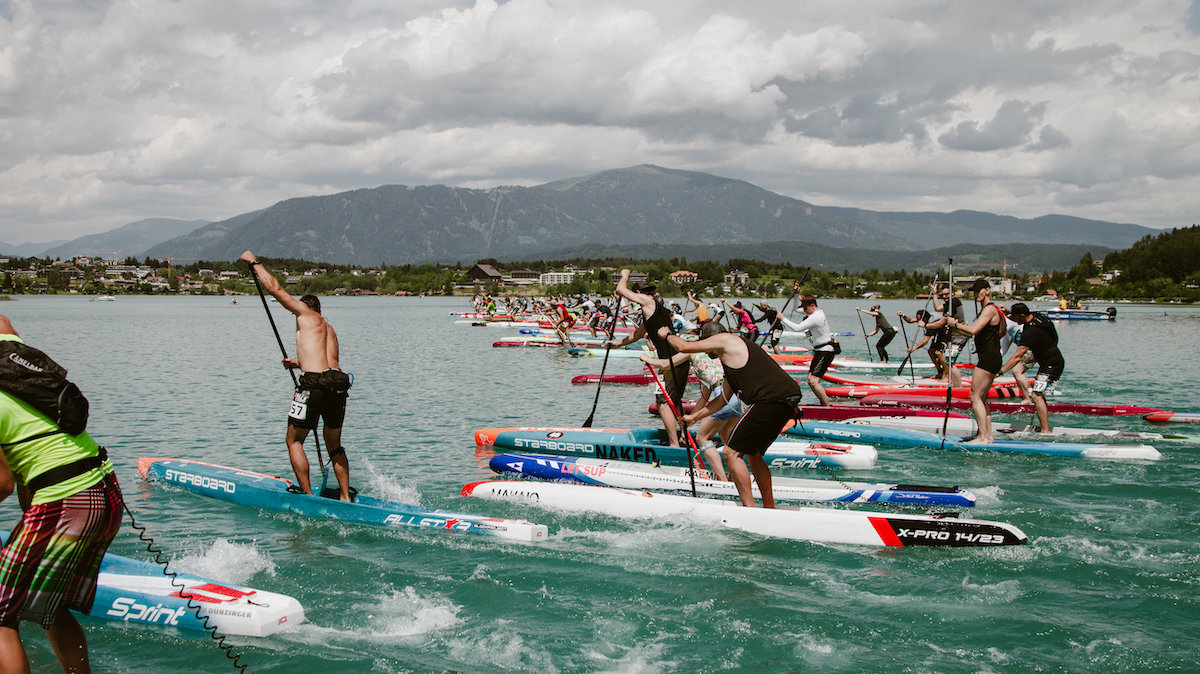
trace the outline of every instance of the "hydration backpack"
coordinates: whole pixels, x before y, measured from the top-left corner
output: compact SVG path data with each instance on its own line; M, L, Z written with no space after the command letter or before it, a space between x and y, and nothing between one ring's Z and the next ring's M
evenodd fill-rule
M76 435L85 429L89 412L89 403L76 385L66 379L67 371L40 350L15 341L0 341L0 389L22 400L43 414L65 434Z

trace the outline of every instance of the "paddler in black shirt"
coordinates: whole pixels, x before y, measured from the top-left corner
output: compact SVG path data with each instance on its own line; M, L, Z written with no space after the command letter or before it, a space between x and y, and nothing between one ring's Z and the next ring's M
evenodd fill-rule
M729 333L719 333L691 343L673 335L666 336L667 342L681 353L707 353L711 358L720 359L725 374L724 387L726 396L714 396L705 409L710 414L719 410L729 396L736 392L746 409L725 442L724 457L743 506L755 507L750 478L752 473L761 495L763 508L774 508L771 472L762 454L776 440L787 421L793 418L802 395L800 386L759 346L744 337ZM686 423L702 415L702 410L695 410L683 418Z
M666 341L665 334L673 334L673 315L665 306L654 285L638 283L631 289L627 286L631 270L623 269L616 288L616 293L641 309L644 318L642 324L631 334L616 342L606 342L606 348L619 348L636 341L644 335L653 344L657 358L667 360L679 351ZM686 360L663 375L663 384L676 409L681 409L683 393L687 383L690 366ZM670 446L679 447L678 427L674 413L660 392L656 397L659 412L666 430Z
M1039 432L1046 433L1052 432L1045 395L1053 391L1065 368L1065 360L1058 346L1058 335L1052 321L1040 312L1031 312L1025 303L1016 303L1011 307L1009 316L1015 321L1023 324L1020 343L1016 352L1001 369L1001 373L1011 370L1021 362L1027 351L1031 351L1039 366L1036 378L1031 388L1032 398L1040 426Z

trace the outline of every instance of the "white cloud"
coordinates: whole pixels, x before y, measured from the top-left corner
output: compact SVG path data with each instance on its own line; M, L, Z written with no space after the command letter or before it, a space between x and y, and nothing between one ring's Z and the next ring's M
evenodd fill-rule
M1182 0L999 3L772 1L750 3L645 1L523 0L289 2L49 1L0 3L0 240L14 243L75 237L147 217L224 218L292 197L389 183L530 184L646 162L731 176L817 203L891 210L972 208L1026 216L1055 212L1156 226L1191 225L1200 209L1200 42L1194 30L1195 4Z

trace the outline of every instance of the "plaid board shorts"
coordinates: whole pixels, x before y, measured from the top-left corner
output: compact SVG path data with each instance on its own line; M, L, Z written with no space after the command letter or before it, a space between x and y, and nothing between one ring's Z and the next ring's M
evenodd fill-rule
M14 628L19 620L37 621L43 628L49 628L63 606L86 613L90 610L95 597L97 576L102 558L122 523L123 497L113 472L95 485L61 500L33 506L26 512L0 553L0 625Z

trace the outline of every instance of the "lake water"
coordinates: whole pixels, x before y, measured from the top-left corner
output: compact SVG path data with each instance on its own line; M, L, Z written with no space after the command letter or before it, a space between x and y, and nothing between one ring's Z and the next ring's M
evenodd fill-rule
M182 457L290 477L283 436L291 385L259 299L120 297L113 303L83 297L23 297L0 305L26 340L62 363L93 403L89 432L108 447L131 509L181 570L294 596L305 606L308 621L272 638L231 638L252 672L374 672L479 671L593 672L800 671L839 672L1200 671L1200 446L1162 443L1159 462L1123 462L883 448L874 470L842 472L847 479L961 485L980 497L972 517L1010 522L1030 536L1028 546L999 549L877 549L776 540L685 522L625 521L599 514L571 515L460 497L462 484L492 476L471 432L485 426L582 424L591 409L595 388L569 384L573 375L599 371L601 359L571 359L557 349L492 349L510 331L454 324L447 312L467 309L463 298L327 298L324 312L341 336L343 368L355 374L344 437L356 487L373 495L452 510L529 519L550 526L549 541L527 545L425 531L394 531L257 511L140 480L135 467L139 456ZM1059 324L1067 368L1057 400L1140 404L1182 410L1200 409L1200 309L1119 305L1117 321ZM84 619L96 672L233 671L219 649L202 634ZM605 387L595 417L595 427L651 426L649 388ZM841 340L849 356L867 357L852 300L822 302L835 330L860 333ZM34 625L23 631L36 671L57 671L50 649ZM1146 429L1140 418L1061 417L1063 425ZM127 525L111 551L149 560ZM920 302L882 302L886 314L914 313ZM12 526L19 514L13 498L0 506L0 524ZM276 318L290 352L292 319L275 304ZM637 372L635 361L613 359L609 373ZM903 354L904 338L897 336L891 353Z

